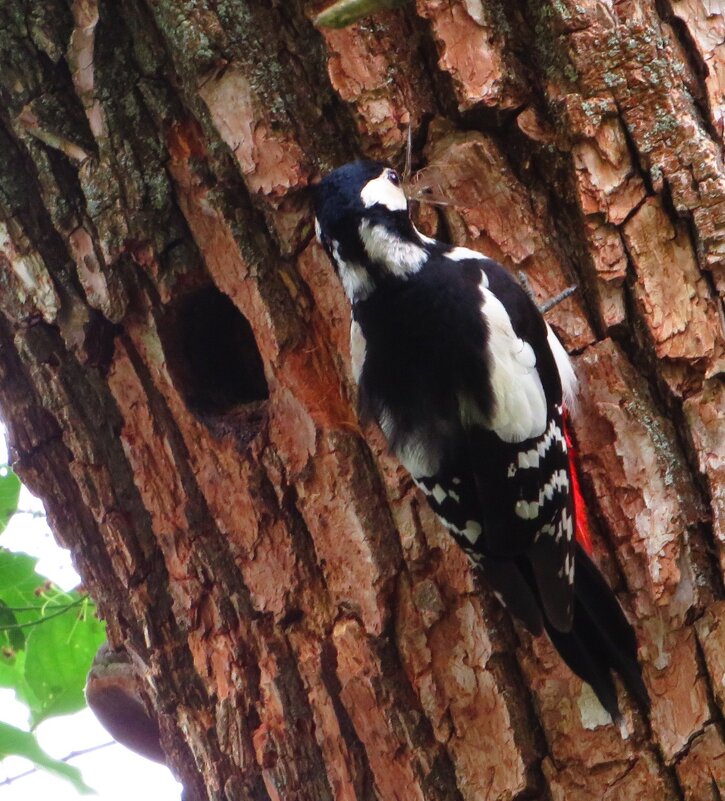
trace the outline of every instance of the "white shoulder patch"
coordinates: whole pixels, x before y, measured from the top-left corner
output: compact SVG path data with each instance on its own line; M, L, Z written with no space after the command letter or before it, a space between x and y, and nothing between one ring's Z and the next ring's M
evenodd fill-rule
M361 192L360 196L366 208L370 207L377 204L381 205L392 211L407 210L407 202L406 197L402 189L391 182L388 177L388 170L385 170L381 175L365 184Z
M447 259L454 261L460 261L468 259L485 259L486 257L481 253L471 249L459 246L453 248L449 251L443 254Z
M494 399L494 407L488 425L505 442L520 442L532 437L537 437L545 432L547 420L547 409L545 393L536 366L536 358L532 346L517 336L513 329L509 316L500 300L481 282L480 290L484 300L482 313L487 323L489 333L488 348L492 363L491 382Z
M578 381L574 371L571 359L556 335L547 322L547 340L555 360L558 370L562 387L562 393L565 406L571 411L576 409Z

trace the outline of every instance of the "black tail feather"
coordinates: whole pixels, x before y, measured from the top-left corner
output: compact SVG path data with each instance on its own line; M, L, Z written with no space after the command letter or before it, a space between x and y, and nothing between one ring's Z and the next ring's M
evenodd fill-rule
M572 671L589 684L603 706L616 721L621 717L611 671L617 672L631 693L645 709L649 710L649 700L636 656L637 646L635 634L612 591L599 571L581 546L577 545L575 564L575 604L572 630L564 634L545 622L550 639Z

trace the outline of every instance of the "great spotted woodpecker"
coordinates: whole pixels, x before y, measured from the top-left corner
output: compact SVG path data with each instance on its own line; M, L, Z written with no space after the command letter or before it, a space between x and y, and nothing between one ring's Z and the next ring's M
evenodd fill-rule
M526 292L499 263L467 248L449 246L421 234L412 223L398 173L380 162L356 161L331 172L315 189L316 233L336 269L352 307L351 348L361 419L377 421L392 449L453 536L483 574L498 598L535 636L545 631L569 667L589 684L614 720L620 716L612 670L618 672L635 696L646 706L647 697L636 658L636 637L609 587L575 535L585 511L575 501L575 475L570 467L565 420L576 391L576 379L567 353Z

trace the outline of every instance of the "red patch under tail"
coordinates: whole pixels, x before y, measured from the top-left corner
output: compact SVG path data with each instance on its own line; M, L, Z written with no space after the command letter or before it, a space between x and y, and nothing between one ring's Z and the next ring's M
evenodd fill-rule
M577 468L577 455L572 438L568 414L564 412L564 432L568 454L570 478L572 483L576 538L588 554L592 555L593 549L585 503L581 491Z

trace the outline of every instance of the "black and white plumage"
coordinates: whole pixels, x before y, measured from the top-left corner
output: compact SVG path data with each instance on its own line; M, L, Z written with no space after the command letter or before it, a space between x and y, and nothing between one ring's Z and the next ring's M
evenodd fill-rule
M316 232L337 271L352 306L351 344L361 417L377 421L395 453L463 549L480 568L499 599L534 635L546 630L569 666L592 686L603 705L616 718L619 714L611 670L618 671L638 698L647 701L636 659L636 641L617 601L575 537L575 512L563 416L577 389L569 357L527 293L500 264L470 249L448 246L420 234L410 220L407 201L396 172L379 162L361 161L348 164L327 175L315 190Z

